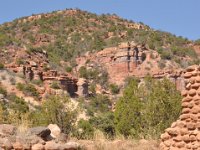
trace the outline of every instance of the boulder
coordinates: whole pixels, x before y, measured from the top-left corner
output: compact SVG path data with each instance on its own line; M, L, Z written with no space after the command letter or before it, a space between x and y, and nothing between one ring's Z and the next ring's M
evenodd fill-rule
M88 95L88 85L87 80L83 78L79 78L78 82L77 83L78 89L77 93L80 97L81 96L87 97Z
M44 150L44 145L40 144L36 144L34 145L33 145L31 149L34 150Z
M13 144L13 148L16 150L23 150L23 146L20 142L16 142Z
M61 129L59 128L57 124L49 124L48 127L49 128L51 132L51 136L54 138L58 138L59 137L61 133Z
M58 144L53 141L48 141L50 142L46 142L45 146L45 150L59 150L60 149Z
M48 140L50 136L51 132L51 130L49 128L45 127L33 127L35 128L30 128L28 132L32 135L36 135L40 137L44 140Z
M6 124L0 124L0 136L7 136L14 135L16 132L16 127L12 125Z
M2 138L1 140L0 138L0 142L1 148L8 150L11 150L13 147L10 140L6 138Z
M78 150L80 148L80 144L75 142L69 142L67 143L62 145L61 148L61 149L66 150Z

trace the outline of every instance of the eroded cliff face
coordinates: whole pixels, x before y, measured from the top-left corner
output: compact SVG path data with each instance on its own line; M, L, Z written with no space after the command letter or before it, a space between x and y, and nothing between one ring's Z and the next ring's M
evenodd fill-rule
M188 68L187 68L183 76L184 76L185 86L185 90L182 91L182 96L184 97L182 100L182 111L180 116L176 122L172 123L171 127L165 130L165 133L161 135L161 139L162 141L160 145L160 149L163 150L187 149L200 149L200 88L200 66L192 66Z
M183 72L178 65L172 62L168 61L166 61L166 65L163 69L159 67L159 63L161 60L160 55L155 51L148 48L144 45L140 45L132 41L133 42L129 42L121 43L116 47L105 48L105 49L96 53L92 54L89 53L85 54L85 56L77 58L78 69L82 66L86 65L87 67L87 62L90 62L89 67L93 66L96 64L105 68L107 71L109 75L109 82L118 84L119 85L123 85L124 82L127 77L135 76L141 79L148 75L152 76L154 78L158 79L162 79L166 77L176 84L177 88L177 89L182 90L184 89Z
M76 77L69 73L59 71L50 69L48 57L47 53L44 51L38 51L30 53L29 52L28 54L26 50L21 49L21 50L11 52L13 51L10 50L3 55L4 57L2 58L6 58L6 55L10 56L10 52L14 56L10 58L10 61L4 60L5 67L9 70L24 78L27 82L38 81L42 82L43 86L39 86L35 85L36 88L40 94L40 97L43 98L47 95L50 94L59 94L63 93L68 94L72 96L76 95L79 88L83 89L82 84L85 88L85 84L83 83L80 85L77 84L78 80ZM54 82L58 83L60 88L61 89L55 89L51 88L51 86ZM79 94L83 94L84 95L83 93L79 92ZM87 90L87 86L86 88L83 90ZM85 94L88 91L84 91Z

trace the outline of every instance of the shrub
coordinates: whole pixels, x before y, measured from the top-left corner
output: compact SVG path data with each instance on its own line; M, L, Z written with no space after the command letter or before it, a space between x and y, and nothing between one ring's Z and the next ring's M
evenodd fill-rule
M115 131L114 118L114 114L111 112L107 112L109 113L105 113L101 115L94 117L93 117L88 121L97 129L98 129L103 132L106 137L113 138L115 135Z
M58 82L57 81L53 81L50 87L54 89L60 89L60 86Z
M50 96L49 98L45 100L40 109L36 110L32 115L33 120L33 124L36 126L41 125L46 126L49 124L57 124L61 129L61 131L67 134L68 134L72 131L76 121L76 116L77 112L76 109L73 109L66 107L69 102L70 102L68 98L67 97L59 96Z
M72 72L72 67L68 66L65 68L66 72Z
M174 121L179 117L181 109L181 99L180 92L176 90L175 85L171 82L169 80L165 79L161 81L152 79L148 77L145 80L145 84L138 88L138 82L135 80L130 81L128 87L124 90L123 97L120 98L116 105L115 118L116 125L115 125L117 132L126 136L149 138L158 138L161 133Z
M77 128L74 133L74 136L78 138L79 139L91 139L93 138L94 130L93 126L92 125L89 121L81 119L78 123Z
M4 68L4 64L0 63L0 70L3 70Z
M0 94L4 94L2 95L7 96L7 92L4 88L0 86Z
M91 97L89 100L89 102L85 104L85 108L87 109L88 116L89 115L93 116L95 113L104 113L110 111L111 105L111 103L108 97L100 94L98 94L94 97Z
M26 96L32 96L38 99L39 98L39 94L36 88L31 84L27 84L17 83L17 86L16 86L18 90L22 91Z
M24 84L20 83L17 83L16 88L21 91L24 89Z
M172 59L172 55L170 51L166 50L163 50L161 54L160 53L161 59L167 60L171 60Z
M87 70L86 67L82 66L81 68L80 66L79 73L81 78L88 78Z
M41 86L42 84L42 80L32 80L31 82L36 85Z
M110 86L109 86L112 93L113 94L118 94L120 90L121 89L117 86L119 85L114 84L110 84Z

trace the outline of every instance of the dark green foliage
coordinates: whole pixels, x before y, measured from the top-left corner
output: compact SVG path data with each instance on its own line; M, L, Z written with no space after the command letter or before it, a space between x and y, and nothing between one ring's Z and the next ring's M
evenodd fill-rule
M142 103L140 99L137 95L138 95L138 87L137 89L138 84L136 80L131 80L128 86L124 91L123 97L119 99L118 103L116 104L115 117L116 125L116 129L117 131L125 136L129 136L130 135L134 136L138 135L141 130L141 115Z
M94 130L93 126L92 125L89 121L81 119L78 123L76 130L75 128L74 136L78 138L79 139L91 139L93 138Z
M88 78L87 70L86 67L82 66L81 68L80 66L79 73L81 78Z
M110 86L109 86L112 93L113 94L118 94L120 90L121 89L117 86L119 85L114 84L110 84Z
M111 106L111 102L108 97L100 94L98 94L94 97L90 97L87 103L84 103L84 108L88 109L87 110L88 115L92 116L96 113L104 113L110 111Z
M67 71L65 72L70 72L68 73L72 72L72 67L68 66L67 66L65 70Z
M137 80L133 80L129 81L129 85L124 91L123 97L117 102L115 114L116 130L120 133L126 136L141 137L147 138L149 137L153 138L157 138L171 123L177 119L180 114L181 106L181 98L180 94L176 89L174 85L169 80L165 79L161 81L152 79L148 77L145 81L145 85L141 85L138 89L138 84Z
M4 88L0 86L0 94L4 94L2 95L7 96L7 92Z
M93 117L89 120L93 126L97 129L101 130L105 135L106 136L110 138L113 138L115 135L115 131L114 118L114 114L111 112L107 112L109 113L105 113L96 117Z
M4 69L4 64L0 63L0 70Z

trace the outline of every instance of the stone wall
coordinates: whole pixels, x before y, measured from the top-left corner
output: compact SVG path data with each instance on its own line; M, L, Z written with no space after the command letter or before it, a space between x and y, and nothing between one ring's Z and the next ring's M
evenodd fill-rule
M182 91L182 96L184 97L182 100L182 110L181 114L179 118L176 122L172 123L171 127L165 130L165 133L161 135L161 140L160 149L163 150L173 150L182 149L187 150L185 149L199 150L200 148L200 66L192 66L187 68L183 75L185 80L185 90Z

